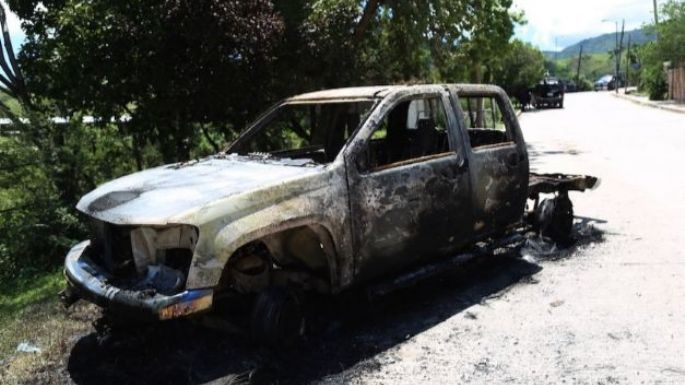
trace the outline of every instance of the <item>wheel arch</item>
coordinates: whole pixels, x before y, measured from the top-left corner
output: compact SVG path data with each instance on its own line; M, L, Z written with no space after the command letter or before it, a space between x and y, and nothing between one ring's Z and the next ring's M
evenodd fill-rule
M211 274L204 274L204 282L194 284L209 287L217 287L232 257L242 248L251 244L261 242L266 246L272 257L281 257L286 253L283 249L292 238L305 231L309 236L314 235L320 244L322 255L325 260L326 278L330 288L331 292L338 292L340 287L339 266L339 250L330 227L324 219L314 216L285 219L275 223L264 218L258 221L237 221L222 228L217 234L214 240L214 249L216 253L211 263L207 264L212 270Z

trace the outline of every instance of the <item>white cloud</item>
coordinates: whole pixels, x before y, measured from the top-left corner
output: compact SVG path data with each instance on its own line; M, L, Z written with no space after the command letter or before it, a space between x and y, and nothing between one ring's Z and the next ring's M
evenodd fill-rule
M625 19L627 31L638 28L644 24L653 20L653 0L575 0L571 1L561 0L514 0L514 9L524 11L527 24L516 28L516 36L535 45L544 50L555 50L555 44L559 50L585 38L616 31L614 21L618 21L620 30L621 19ZM606 23L602 20L611 20Z

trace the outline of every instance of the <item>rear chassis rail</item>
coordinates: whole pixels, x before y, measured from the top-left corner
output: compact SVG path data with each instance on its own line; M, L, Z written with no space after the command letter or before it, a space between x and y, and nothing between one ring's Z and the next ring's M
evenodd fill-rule
M546 174L530 173L529 178L529 198L538 200L540 193L566 193L569 191L578 191L582 192L589 189L593 189L599 186L600 182L599 178L591 176L562 174L558 173Z

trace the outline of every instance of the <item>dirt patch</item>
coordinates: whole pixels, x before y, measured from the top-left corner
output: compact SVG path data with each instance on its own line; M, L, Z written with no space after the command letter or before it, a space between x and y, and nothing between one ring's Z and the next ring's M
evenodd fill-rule
M92 331L91 322L100 316L100 310L92 304L80 303L67 311L58 302L56 298L31 305L16 313L13 319L7 321L2 328L3 345L15 347L0 360L0 384L59 384L70 383L68 374L65 369L65 363L75 342ZM37 353L26 353L16 351L16 346L24 341L41 350Z

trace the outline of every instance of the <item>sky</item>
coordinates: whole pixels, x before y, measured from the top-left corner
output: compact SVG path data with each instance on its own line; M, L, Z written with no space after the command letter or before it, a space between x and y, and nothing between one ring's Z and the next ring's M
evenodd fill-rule
M625 19L626 30L632 30L640 27L644 24L653 21L653 0L514 0L514 9L524 11L527 24L516 28L516 37L524 41L529 42L543 50L560 50L581 40L605 33L614 33L616 28L615 21L618 21L620 30L621 20Z
M7 11L7 17L8 27L12 42L13 47L15 52L18 52L21 44L24 40L25 36L21 28L20 21L16 15L12 11ZM4 4L6 11L8 8L5 1L2 0L3 6Z
M653 0L514 0L514 9L524 11L527 24L516 27L516 37L524 41L529 42L543 50L560 50L583 39L605 33L614 32L616 27L614 21L619 21L619 27L622 19L626 20L626 31L638 28L644 24L653 20ZM16 16L10 12L8 16L8 24L14 47L16 51L24 39L24 35L20 27L20 22Z

